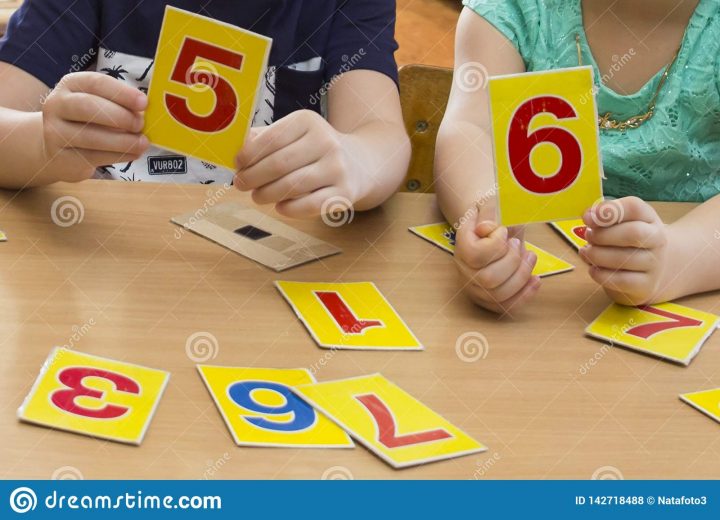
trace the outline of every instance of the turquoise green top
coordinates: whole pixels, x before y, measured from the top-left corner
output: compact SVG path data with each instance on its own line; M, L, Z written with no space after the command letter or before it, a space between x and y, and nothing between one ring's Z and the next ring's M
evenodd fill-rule
M685 32L680 54L660 94L654 117L638 128L625 131L600 130L605 175L604 188L606 195L617 197L635 195L645 200L704 201L720 193L720 0L701 0ZM581 0L464 0L464 4L490 22L514 44L523 58L528 72L578 66L576 38L579 34L584 63L593 66L598 87L597 101L599 113L611 112L616 120L622 120L646 112L664 71L660 71L634 95L621 95L601 83L599 69L589 47L583 25ZM618 66L632 66L633 55L612 57Z

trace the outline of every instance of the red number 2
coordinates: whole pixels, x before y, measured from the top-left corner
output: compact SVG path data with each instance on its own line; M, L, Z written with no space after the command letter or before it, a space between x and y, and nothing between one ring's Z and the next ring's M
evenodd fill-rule
M104 397L104 392L84 386L82 381L88 377L95 377L104 379L113 383L117 391L140 395L140 387L135 381L123 375L100 369L84 367L70 367L62 370L58 375L58 380L68 388L55 391L51 395L51 402L60 409L76 415L99 419L114 419L122 416L130 410L126 407L108 404L98 409L93 409L82 407L75 402L77 397L88 397L100 400Z
M695 319L650 306L639 306L640 310L672 320L673 321L667 321L648 323L636 326L626 331L626 334L632 335L647 340L652 336L661 332L675 328L696 327L701 326L703 322Z
M518 108L511 122L508 137L508 150L510 166L514 176L520 185L531 192L541 194L550 194L559 192L570 186L579 175L582 164L582 149L574 135L565 129L557 126L546 126L529 134L530 123L535 116L542 113L553 114L558 120L578 118L577 114L573 107L565 100L554 96L540 96L527 101ZM554 175L547 177L540 176L533 170L530 159L533 149L543 143L551 143L557 147L561 155L561 164L559 169Z
M165 93L165 102L170 115L183 125L195 130L209 133L221 131L228 127L234 119L238 109L238 96L232 85L226 80L218 75L211 65L194 69L197 58L202 58L237 70L241 70L243 59L242 55L214 45L190 38L186 38L180 51L175 67L171 76L172 81L193 87L202 86L212 89L216 97L214 110L206 115L197 115L190 110L187 98Z

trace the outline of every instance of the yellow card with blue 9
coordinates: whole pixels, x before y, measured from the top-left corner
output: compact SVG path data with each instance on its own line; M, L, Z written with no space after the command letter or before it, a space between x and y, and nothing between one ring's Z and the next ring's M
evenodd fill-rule
M310 372L304 369L278 369L244 368L199 365L198 370L234 439L239 446L289 447L298 448L351 448L355 445L345 432L330 420L318 413L300 397L291 391L292 387L316 382Z
M423 350L422 345L399 315L373 283L367 282L345 283L326 283L278 281L274 283L282 295L291 306L317 343L321 348L368 350Z
M637 351L681 364L687 366L697 354L705 342L718 326L718 319L716 315L672 303L631 307L612 304L594 321L585 330L589 336L629 348Z
M715 389L690 393L680 395L680 399L699 411L703 413L718 422L720 422L720 388Z
M602 197L602 166L599 147L598 118L594 95L593 68L588 66L575 68L492 77L489 82L494 158L498 191L498 221L506 227L538 222L577 218Z
M293 388L297 393L351 434L356 439L390 465L397 469L461 456L484 451L486 447L475 440L379 374L367 376L300 386Z
M551 227L555 229L558 233L576 249L580 249L584 247L588 244L586 237L587 227L582 219L573 219L570 220L554 222L550 223Z
M18 416L22 421L124 443L139 445L142 441L169 379L167 372L85 354L62 348L55 348L47 359L31 391L18 411Z
M235 168L235 157L244 142L252 121L259 91L273 40L235 26L167 5L160 35L148 96L149 102L145 117L145 134L152 143L160 147L229 168Z

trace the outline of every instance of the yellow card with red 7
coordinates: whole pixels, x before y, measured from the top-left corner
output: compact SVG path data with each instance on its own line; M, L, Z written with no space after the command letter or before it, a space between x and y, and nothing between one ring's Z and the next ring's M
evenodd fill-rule
M198 370L235 441L240 446L286 447L299 448L353 448L354 444L345 431L314 409L290 389L295 386L316 383L313 377L307 369L277 369L245 368L199 365Z
M57 347L51 352L29 394L17 412L19 419L31 423L119 442L139 445L142 441L169 379L169 373L163 371L81 353Z
M423 239L436 245L440 248L454 255L456 230L446 222L426 225L413 227L409 228L410 231ZM573 265L532 244L525 242L526 249L535 253L538 259L532 274L537 276L544 277L562 273L570 271L574 269Z
M587 227L581 219L575 219L573 220L560 221L550 223L551 227L561 234L562 237L578 250L586 246L588 243L585 237L586 235Z
M720 422L720 388L709 390L683 394L680 395L680 399L694 408L718 422Z
M320 347L335 349L378 350L424 350L422 345L399 315L373 283L369 282L343 283L328 283L277 281L275 285Z
M591 66L493 77L488 81L493 135L493 144L498 195L499 222L507 227L531 223L577 218L602 197L602 166L599 148L598 118L594 95L593 70Z
M593 322L586 329L586 333L594 338L607 340L611 343L687 366L697 354L705 342L718 326L718 316L672 303L663 304L634 307L630 307L612 304Z
M453 458L487 450L485 446L475 440L379 374L301 386L293 388L297 393L351 434L357 440L393 467L400 468Z
M259 90L266 68L272 40L235 26L172 7L167 5L159 39L153 74L148 93L149 102L145 117L145 134L152 143L160 147L229 168L235 168L235 157L240 149L252 122Z

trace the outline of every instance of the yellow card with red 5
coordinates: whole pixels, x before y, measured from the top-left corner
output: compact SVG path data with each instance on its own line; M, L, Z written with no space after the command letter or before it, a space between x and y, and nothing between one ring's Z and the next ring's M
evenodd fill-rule
M424 350L422 345L399 315L373 283L367 282L345 283L328 283L276 281L276 287L291 306L319 346L323 348L366 350Z
M574 219L572 220L553 222L549 224L567 241L576 249L580 249L584 247L588 244L586 238L587 227L581 219Z
M511 226L581 217L583 213L602 197L602 166L599 148L598 118L594 95L593 70L590 66L494 77L489 80L489 89L493 134L493 144L498 192L499 222L506 226Z
M162 371L85 354L62 348L55 348L47 359L31 391L18 411L18 416L22 421L124 443L139 445L142 441L169 379L169 373Z
M297 393L351 434L357 440L393 467L402 468L461 456L488 450L487 448L379 374L295 387Z
M155 60L153 74L148 93L149 102L145 117L145 133L149 140L157 146L229 168L234 168L234 159L244 141L251 124L261 83L266 67L272 40L265 37L216 20L168 6L166 8Z
M234 439L239 446L289 447L298 448L353 448L354 444L347 434L330 420L316 411L290 389L295 386L316 383L308 369L277 369L243 368L199 365L198 370Z
M599 317L586 328L586 333L594 338L607 340L613 343L647 354L682 364L687 366L700 350L702 346L718 326L718 317L712 314L672 303L634 307L628 307L615 304L610 305Z
M715 389L690 393L680 395L680 399L699 411L703 413L718 422L720 422L720 388Z

